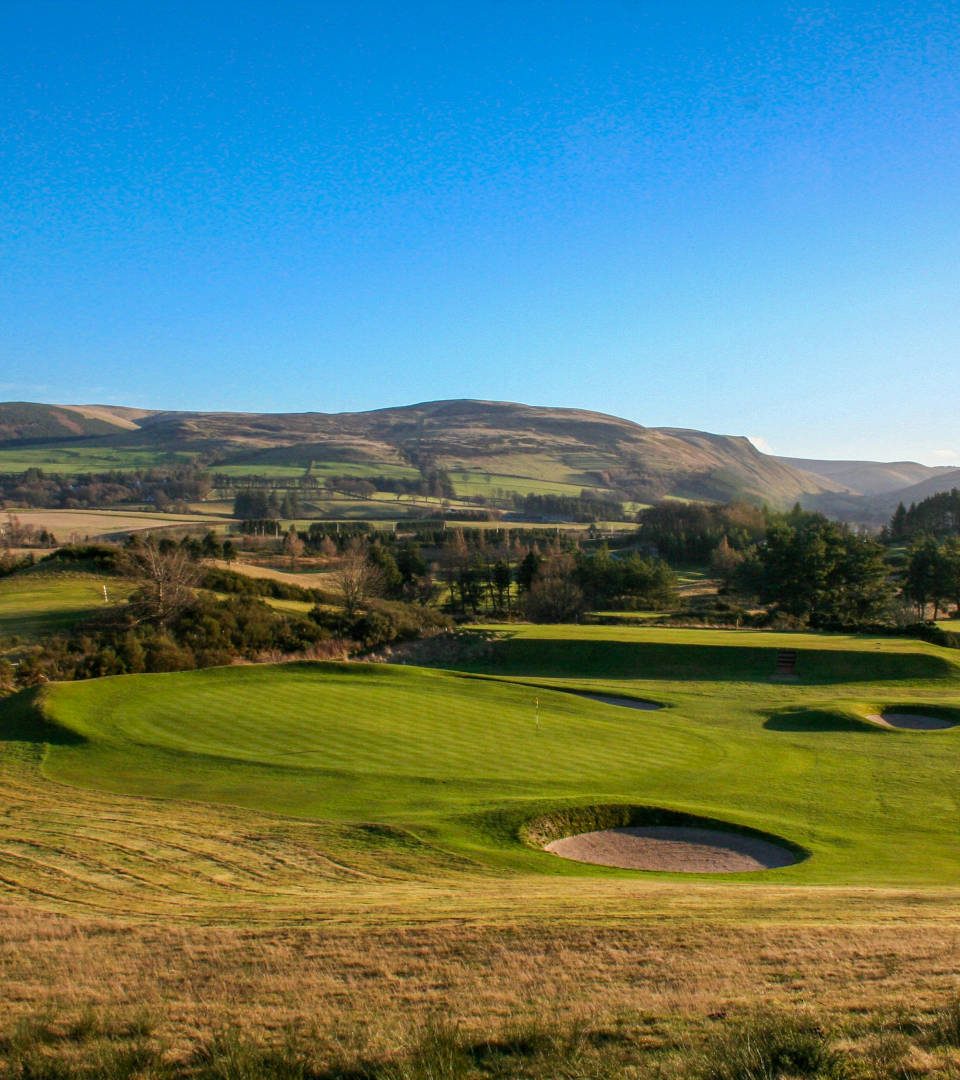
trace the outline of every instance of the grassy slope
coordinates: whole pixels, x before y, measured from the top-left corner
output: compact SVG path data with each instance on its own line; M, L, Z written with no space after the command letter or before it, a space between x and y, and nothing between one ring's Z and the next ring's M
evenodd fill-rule
M54 569L43 565L0 579L0 639L16 636L22 641L35 641L44 636L67 631L78 622L103 609L105 605L103 589L106 584L110 602L116 602L126 597L131 588L131 584L116 577L80 571Z
M0 472L21 472L31 468L39 468L51 473L72 474L112 471L126 471L163 465L181 464L192 459L195 455L189 452L123 447L82 445L74 446L57 443L49 446L13 447L0 449Z
M388 822L485 868L574 877L625 876L618 871L585 867L522 848L514 839L517 823L541 809L592 801L646 802L693 810L771 830L808 847L815 857L793 868L756 875L752 881L882 884L953 883L960 871L960 852L954 839L957 804L954 755L960 731L933 733L880 732L856 718L885 705L960 704L960 680L951 652L903 641L607 627L517 629L486 666L518 682L490 681L415 669L326 664L232 669L108 680L52 688L45 701L49 717L89 741L52 746L44 763L47 776L73 784L127 793L222 802L313 819ZM658 714L641 713L516 683L609 689L659 699L671 707ZM801 683L769 683L777 645L800 647ZM541 700L541 724L537 729L534 697Z

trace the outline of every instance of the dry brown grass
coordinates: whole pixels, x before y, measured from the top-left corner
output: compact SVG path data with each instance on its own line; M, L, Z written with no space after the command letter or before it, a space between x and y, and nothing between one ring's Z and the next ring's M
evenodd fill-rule
M288 569L282 569L274 565L266 565L246 559L228 561L215 559L204 560L207 565L241 574L254 579L265 579L307 588L320 589L333 589L332 573L328 570L305 570L306 560L298 560L299 571L290 566L290 559L278 557L271 562L286 562ZM311 564L317 566L321 565L319 560L310 560Z
M166 529L173 527L192 527L205 526L211 528L225 525L225 518L208 514L186 515L115 510L76 510L16 509L9 511L23 524L52 532L61 544L76 540L95 540L118 537L133 532Z
M789 902L781 917L752 924L714 922L708 905L700 918L673 920L644 913L602 926L565 919L370 919L370 912L299 927L247 929L124 923L46 914L20 906L0 908L0 973L4 987L2 1023L49 1009L71 1017L90 1009L130 1024L144 1008L159 1019L160 1035L175 1043L194 1042L231 1023L268 1039L287 1029L309 1027L355 1043L362 1028L364 1048L375 1054L390 1051L402 1033L432 1014L479 1034L521 1021L589 1022L609 1026L645 1024L667 1031L674 1025L704 1024L709 1016L759 1005L814 1007L820 1016L841 1021L851 1014L925 1013L937 1008L956 988L960 946L957 921L904 926L789 925Z
M960 989L960 890L899 890L681 883L652 879L553 878L492 872L405 838L345 825L306 822L222 807L117 796L69 788L42 779L39 748L7 742L0 763L0 1031L22 1018L50 1012L69 1025L93 1013L134 1029L144 1009L156 1020L158 1037L180 1054L232 1024L256 1038L277 1041L287 1029L311 1031L322 1055L346 1046L372 1056L394 1053L409 1031L433 1016L482 1037L522 1022L578 1023L643 1032L651 1045L667 1044L685 1030L708 1031L715 1018L760 1005L807 1008L841 1027L855 1017L928 1016ZM915 1075L945 1076L942 1053Z

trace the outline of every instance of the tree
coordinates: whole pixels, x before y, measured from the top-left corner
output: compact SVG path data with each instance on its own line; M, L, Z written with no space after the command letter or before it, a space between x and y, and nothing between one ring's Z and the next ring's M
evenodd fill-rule
M297 560L303 553L305 545L296 528L295 524L291 523L289 529L284 538L284 551L290 558L291 567L295 567Z
M233 517L243 520L261 520L270 517L269 508L269 499L265 490L243 489L236 493L234 501Z
M958 613L960 613L960 537L952 537L944 542L941 551L941 566L940 581L943 591L943 595L953 603Z
M536 576L542 561L537 549L533 546L520 561L517 569L516 578L519 592L529 591Z
M524 600L524 608L528 618L535 622L554 623L576 621L586 608L585 595L574 579L575 566L573 558L568 555L556 555L544 561L533 580Z
M796 508L789 514L772 519L764 542L757 550L760 597L792 616L818 626L833 625L854 626L880 617L888 605L892 591L881 545L869 538L857 536L847 526Z
M367 599L380 595L382 588L382 571L369 560L365 543L358 538L353 538L348 544L333 575L333 582L342 602L345 614L349 618L353 618Z
M194 599L193 589L199 578L198 567L186 548L149 539L134 542L124 550L119 566L120 572L138 581L139 586L130 598L131 607L140 620L164 625L169 622Z
M926 536L917 540L911 545L903 585L903 594L916 605L919 619L924 619L929 604L933 603L933 618L936 619L942 597L943 578L940 547L934 537Z
M898 505L890 522L889 533L890 539L895 542L900 542L907 538L907 512L902 500Z
M744 552L734 549L725 533L718 545L710 555L710 568L725 584L729 584L735 577L739 568L743 564L745 557Z
M491 582L493 591L495 608L498 612L509 610L510 598L511 574L509 563L501 558L496 561L492 568L491 575Z

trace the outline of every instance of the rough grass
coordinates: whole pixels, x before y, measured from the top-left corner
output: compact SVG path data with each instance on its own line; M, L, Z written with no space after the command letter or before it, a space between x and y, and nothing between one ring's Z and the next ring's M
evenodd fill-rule
M947 1018L957 1007L946 966L956 962L956 928L933 930L921 920L907 930L837 924L817 929L766 919L762 926L735 927L622 918L615 928L527 923L516 927L471 922L345 927L342 920L320 927L275 931L121 926L113 922L41 917L0 909L0 955L6 983L0 1014L0 1060L14 1076L322 1077L327 1080L468 1077L714 1080L956 1078L960 1057ZM135 1059L139 1070L119 1071Z

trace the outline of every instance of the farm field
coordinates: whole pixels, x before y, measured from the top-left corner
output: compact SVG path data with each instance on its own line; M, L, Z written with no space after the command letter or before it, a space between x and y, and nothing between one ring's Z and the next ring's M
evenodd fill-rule
M311 463L311 474L320 478L327 476L350 476L359 478L384 477L399 479L417 479L420 474L416 468L384 462L327 461L316 460ZM215 467L210 471L227 476L303 477L307 464L287 464L267 462L254 459L248 462L237 462Z
M582 484L537 479L522 475L512 475L474 470L451 470L449 475L458 495L480 495L489 496L496 492L506 492L519 495L540 494L549 494L579 497L583 488Z
M81 1001L122 1027L150 1009L161 1037L183 1048L236 1024L270 1044L281 1031L307 1031L328 1061L346 1052L380 1059L414 1045L433 1016L473 1038L509 1038L523 1024L552 1024L601 1032L621 1071L570 1076L683 1076L640 1068L643 1053L673 1053L711 1034L709 1016L771 1006L810 1014L868 1057L898 1038L914 1055L912 1076L952 1076L958 1056L912 1046L954 995L960 956L960 881L955 764L960 729L932 732L882 730L866 717L891 708L960 716L960 653L915 641L860 636L681 630L660 627L499 625L479 628L457 671L354 663L232 667L54 685L0 702L0 957L9 994L5 1016L58 1015L77 1025ZM801 846L810 856L790 867L742 875L644 874L563 860L520 842L519 826L544 813L596 804L657 805L760 829ZM571 689L654 700L665 707L649 713L585 699ZM778 648L799 650L797 681L771 682ZM890 1002L916 1025L901 1036ZM501 1075L567 1076L544 1063L542 1070Z
M103 446L70 446L56 444L46 447L18 447L0 450L0 472L17 473L36 468L49 472L69 475L113 471L126 471L181 464L191 461L196 455L190 452Z
M184 526L224 527L229 517L207 513L191 515L115 510L77 510L11 509L10 513L17 517L22 524L49 530L61 544L78 537L80 541L123 537L130 533Z

